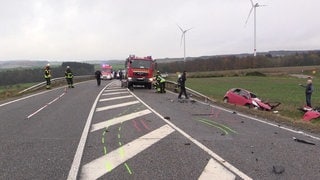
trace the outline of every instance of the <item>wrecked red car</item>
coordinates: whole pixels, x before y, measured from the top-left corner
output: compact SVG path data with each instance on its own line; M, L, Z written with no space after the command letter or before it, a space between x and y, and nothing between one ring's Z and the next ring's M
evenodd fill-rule
M257 109L269 111L272 110L281 104L282 103L277 102L273 103L273 105L270 104L272 103L266 102L264 102L258 98L255 94L247 90L240 88L233 88L229 90L228 90L225 95L223 100L225 103L229 103L244 106L246 106L250 108L257 108Z
M302 118L305 121L310 121L314 119L316 119L320 117L320 108L316 108L314 109L310 107L306 106L302 107L304 108L297 108L300 110L303 112L304 112L304 114Z

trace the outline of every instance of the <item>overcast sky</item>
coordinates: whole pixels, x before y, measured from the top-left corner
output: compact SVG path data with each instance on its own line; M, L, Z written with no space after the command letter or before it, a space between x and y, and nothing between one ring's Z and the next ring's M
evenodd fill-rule
M245 22L251 7L251 0L0 0L0 60L47 60L52 61L75 60L97 60L124 59L130 54L141 56L151 55L155 58L178 57L183 57L183 48L180 44L181 32L176 24L180 25L184 29L194 28L186 33L186 56L220 55L224 54L253 53L253 25L254 20L253 13L245 27ZM267 6L257 8L257 52L276 50L307 50L320 49L320 21L319 16L320 0L253 0Z

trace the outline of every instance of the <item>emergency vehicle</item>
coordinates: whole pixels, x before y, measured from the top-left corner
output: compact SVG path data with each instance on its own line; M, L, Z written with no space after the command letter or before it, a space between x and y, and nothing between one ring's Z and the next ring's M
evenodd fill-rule
M151 56L142 57L138 57L134 55L131 55L126 59L125 64L126 71L127 87L130 88L134 86L132 85L142 85L146 88L150 89L152 88L153 78L155 72L156 64L155 60L153 60Z
M107 64L102 64L101 71L101 79L108 80L114 79L113 78L113 73L112 66Z

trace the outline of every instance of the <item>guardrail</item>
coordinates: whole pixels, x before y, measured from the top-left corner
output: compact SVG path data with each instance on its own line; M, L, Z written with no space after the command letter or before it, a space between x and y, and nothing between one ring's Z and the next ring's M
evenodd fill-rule
M187 94L190 94L192 97L201 101L203 101L207 103L214 103L217 102L213 99L209 98L209 97L202 94L198 92L186 87ZM178 88L178 84L175 82L174 81L170 81L166 80L166 89L173 90L171 91L179 93L180 88Z
M34 91L45 87L46 86L46 82L44 82L46 81L42 82L30 87L19 92L19 94L22 94L28 92ZM74 82L76 82L88 80L94 79L94 75L86 75L84 76L74 76ZM59 85L63 83L66 83L65 77L58 77L60 78L55 78L51 79L51 85L54 86Z

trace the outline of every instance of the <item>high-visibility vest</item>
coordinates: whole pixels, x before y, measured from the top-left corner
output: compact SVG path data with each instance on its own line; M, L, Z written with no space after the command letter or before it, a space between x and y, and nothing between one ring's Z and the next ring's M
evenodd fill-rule
M72 72L67 72L66 70L65 74L65 78L73 78L73 76Z
M45 69L44 77L47 78L51 78L51 71L47 69Z

